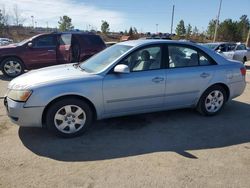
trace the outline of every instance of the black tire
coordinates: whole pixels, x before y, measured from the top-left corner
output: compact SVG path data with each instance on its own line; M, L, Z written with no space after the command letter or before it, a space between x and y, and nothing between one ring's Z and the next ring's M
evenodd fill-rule
M244 65L246 61L247 63L247 58L246 55L243 59L243 63Z
M23 62L19 59L14 57L10 57L5 59L1 62L1 69L3 73L6 77L10 77L13 78L18 76L24 73L24 68L25 70ZM11 68L12 67L12 70L10 70ZM10 68L8 68L9 66ZM15 71L14 69L15 67ZM11 64L12 62L12 65Z
M196 109L197 109L197 111L203 115L207 116L211 116L216 114L221 111L224 106L225 102L227 101L227 97L226 92L224 88L218 85L214 85L214 86L209 87L201 96ZM212 96L213 92L216 92L214 91L219 91L219 93L218 95L223 97L223 101L221 102L219 102L219 100L212 99L212 100L209 99L209 95ZM209 109L209 105L212 103L211 108L212 109ZM212 106L216 106L218 103L218 107L216 107L212 107ZM213 109L213 108L214 108L214 112Z
M91 125L93 121L93 113L89 105L84 101L79 99L71 98L64 98L52 104L47 111L46 116L46 124L49 130L58 136L66 138L70 138L82 135L85 131L86 132ZM67 118L66 115L66 110L63 108L68 105L72 105L71 110L72 112L75 107L79 107L79 109L83 110L84 113L81 114L77 117L75 117L71 120L65 120L67 119L61 120L56 120L55 116L61 113L65 110L65 115L63 115L63 118ZM81 124L73 123L74 119L76 123L79 116L85 117L85 122L83 126L76 126ZM71 124L67 124L70 122L68 121L72 121L71 123L76 125L73 126L78 130L75 132L70 132L71 126ZM60 130L59 131L61 125L63 126L67 125L64 129ZM70 115L74 116L73 115L77 116L73 111ZM61 121L62 123L59 122Z

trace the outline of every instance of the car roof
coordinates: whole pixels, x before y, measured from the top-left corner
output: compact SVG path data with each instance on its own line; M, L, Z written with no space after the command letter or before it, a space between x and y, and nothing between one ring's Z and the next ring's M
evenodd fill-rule
M50 34L72 34L85 35L97 35L91 32L87 32L75 31L67 31L65 32L53 32Z
M120 42L119 44L131 46L135 47L135 46L155 44L165 43L168 44L187 44L193 46L198 46L197 44L187 41L170 40L162 39L142 39L138 40L131 40L123 42Z

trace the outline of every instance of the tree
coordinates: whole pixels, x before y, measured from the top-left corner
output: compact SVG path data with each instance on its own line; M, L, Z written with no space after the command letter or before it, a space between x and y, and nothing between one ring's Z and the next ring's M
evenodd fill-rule
M131 26L128 33L129 36L133 36L134 32Z
M197 27L195 26L192 32L193 35L196 36L199 34L199 31Z
M175 31L176 31L177 36L182 36L186 34L186 32L185 25L183 20L180 20L179 24L177 26Z
M61 31L65 31L74 29L74 26L72 24L72 19L69 17L65 15L62 17L60 17L60 21L58 21L59 26L59 30Z
M243 15L240 17L240 21L237 24L237 31L241 36L241 41L245 41L247 38L248 32L250 28L250 22L248 18L247 19L247 15Z
M6 12L5 7L4 5L0 11L1 13L1 22L4 26L8 26L9 24L9 16Z
M135 28L137 27L133 27L133 33L137 35L138 33L137 29Z
M192 27L189 23L186 29L186 39L189 39L192 33Z
M218 39L222 41L240 41L241 39L241 34L237 32L237 22L232 20L233 19L227 19L225 20L221 23L220 24L218 30Z
M213 20L210 20L208 25L207 32L208 37L211 39L213 38L215 32L216 20L212 19Z
M104 33L105 34L109 32L110 28L109 27L109 23L107 21L103 20L102 21L101 29L102 33Z
M22 17L21 12L17 5L14 5L13 10L13 14L14 12L13 17L14 21L14 25L18 26L22 25L25 20L26 19Z
M2 14L2 10L0 10L0 30L1 28L1 31L4 26L4 20L3 22L4 19Z

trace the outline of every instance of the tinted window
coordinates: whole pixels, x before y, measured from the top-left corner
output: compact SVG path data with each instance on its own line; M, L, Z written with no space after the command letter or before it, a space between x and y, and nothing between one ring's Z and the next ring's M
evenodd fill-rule
M219 46L218 49L222 52L226 52L227 50L227 45L225 44L223 44Z
M238 45L236 49L237 50L246 50L246 46L243 44L239 45Z
M33 43L34 47L55 47L56 45L55 37L52 35L47 35L43 36L38 37L40 38L35 39L34 44Z
M151 70L156 69L160 69L161 67L161 47L147 47L149 48L144 48L138 51L133 52L132 54L128 56L125 60L124 60L119 64L125 64L129 66L131 72L140 71Z
M228 51L232 51L235 50L236 44L229 44L228 47Z
M87 44L92 45L102 45L105 43L103 41L99 36L95 35L88 35L84 36L84 39Z

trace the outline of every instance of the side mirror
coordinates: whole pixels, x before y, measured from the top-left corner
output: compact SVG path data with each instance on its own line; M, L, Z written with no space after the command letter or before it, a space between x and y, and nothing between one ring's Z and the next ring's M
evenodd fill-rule
M130 73L130 70L128 66L124 64L119 64L121 65L116 65L114 69L114 72L117 73L123 73L127 74Z
M29 42L28 45L28 47L32 48L33 46L32 42Z

